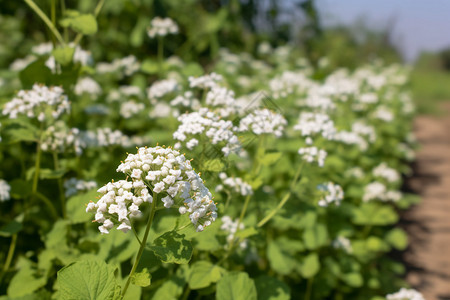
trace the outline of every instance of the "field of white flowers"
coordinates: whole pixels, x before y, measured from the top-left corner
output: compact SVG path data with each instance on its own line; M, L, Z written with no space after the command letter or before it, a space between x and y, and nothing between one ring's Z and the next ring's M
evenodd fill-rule
M377 60L353 70L329 68L325 57L314 67L290 45L276 46L261 41L252 54L219 48L218 58L207 64L167 55L165 45L183 29L176 19L154 17L146 26L146 39L151 39L156 47L155 55L135 56L132 51L109 61L95 61L92 55L95 50L82 47L82 38L103 30L96 20L103 1L90 14L67 10L57 24L31 0L25 0L29 10L37 14L47 26L54 40L32 45L29 54L10 62L9 68L0 72L0 178L1 299L266 299L390 299L423 299L417 291L402 289L404 266L390 258L388 252L406 249L408 241L405 232L395 226L399 219L399 212L417 202L417 196L401 193L402 175L410 173L409 164L414 158L414 139L410 132L415 109L407 90L408 70L400 65L386 65Z

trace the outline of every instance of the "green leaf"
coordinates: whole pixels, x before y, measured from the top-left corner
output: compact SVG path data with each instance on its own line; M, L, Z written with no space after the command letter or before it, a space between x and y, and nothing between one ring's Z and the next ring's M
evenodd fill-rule
M345 273L342 277L342 280L346 282L349 286L354 287L358 287L362 286L363 282L363 278L362 278L361 274L354 272L346 274Z
M66 170L62 169L58 170L48 169L40 169L39 174L39 178L42 179L57 179L63 177L66 172Z
M327 229L324 224L319 224L311 228L307 228L304 232L303 234L303 238L305 245L307 249L312 250L319 248L327 243L328 235Z
M7 237L11 236L17 233L22 230L23 226L22 223L19 222L15 220L12 221L0 228L0 236Z
M255 227L249 227L244 229L240 231L238 231L235 235L235 237L237 237L241 239L245 239L251 236L259 234Z
M151 283L151 274L149 273L147 268L143 268L141 272L135 272L131 278L131 283L138 286L145 287L149 286Z
M4 131L7 138L6 142L11 142L11 143L24 141L31 142L37 142L39 134L38 133L38 129L34 126L26 122L16 121L18 122L12 122L5 127Z
M75 31L82 34L87 35L91 35L96 33L98 29L97 22L95 18L92 14L80 14L82 15L78 15L62 19L59 24L64 27L69 27L73 29Z
M286 238L280 238L269 243L267 251L267 256L269 260L271 267L277 272L283 275L287 275L293 270L297 263L295 257L294 259L293 253L289 251L293 249L289 247L288 241L289 242Z
M268 166L273 164L279 160L281 158L282 154L281 152L274 152L272 153L267 153L260 158L260 163L263 165Z
M287 300L291 299L289 286L283 282L275 278L265 275L259 277L255 280L255 284L257 292L257 300Z
M301 274L304 278L310 278L316 275L320 269L320 264L318 256L316 253L312 253L307 256L304 259L299 268L299 270Z
M408 245L408 237L404 230L403 230L399 228L395 228L390 231L386 234L385 241L391 245L393 247L398 250L405 250Z
M257 300L257 293L255 284L253 280L249 277L247 273L243 272L232 272L225 274L222 278L217 284L216 300Z
M141 67L141 71L148 74L157 74L159 71L159 65L157 61L153 59L146 59L142 62Z
M66 47L61 47L57 48L52 51L52 54L57 62L64 66L69 64L73 61L72 60L75 50L76 49L68 46L64 46Z
M213 159L207 160L205 161L202 166L202 170L206 171L215 172L220 172L224 170L225 166L223 162L219 159L215 158L217 159Z
M59 299L65 300L74 299L90 299L94 300L113 299L119 299L117 291L118 286L114 274L114 269L103 261L99 259L90 259L72 263L58 271L57 276L57 282L59 295Z
M66 203L67 215L72 224L85 223L92 219L92 214L86 213L86 206L90 201L94 200L99 193L95 190L88 191L89 192L74 196L69 198Z
M46 59L40 59L30 64L23 70L19 73L19 77L22 84L23 88L28 89L32 87L36 83L49 84L52 76L52 72L45 64Z
M46 284L47 280L46 276L39 276L32 262L24 258L20 258L19 262L17 263L19 270L10 281L7 291L8 296L14 298L23 296L28 295L33 293Z
M193 76L197 77L203 75L204 72L202 66L195 62L191 62L189 63L181 69L181 73L186 77Z
M9 183L11 187L10 195L15 198L24 198L30 195L31 193L31 186L27 181L20 179L15 179L10 182Z
M149 247L161 261L168 263L186 264L190 261L192 254L193 249L190 241L186 240L184 234L179 234L175 231L170 231L155 239L152 246Z
M175 275L164 281L160 288L156 291L151 300L178 300L182 294L184 287L186 284L186 280L187 274L189 270L187 265L182 265L177 271Z
M222 276L223 270L221 267L214 265L208 261L196 261L192 266L190 271L190 275L188 281L190 289L199 289L207 287L212 283L214 283L220 280Z
M353 210L353 222L357 225L376 225L381 226L393 224L398 221L398 216L393 208L385 204L381 204L373 202L369 202L367 203L363 203L360 207Z

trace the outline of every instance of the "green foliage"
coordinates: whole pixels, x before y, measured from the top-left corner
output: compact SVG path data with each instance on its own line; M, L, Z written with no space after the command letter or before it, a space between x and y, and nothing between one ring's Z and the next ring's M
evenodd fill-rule
M225 274L220 280L217 284L217 289L216 300L257 300L257 292L254 281L250 278L247 273L243 272L231 272Z
M149 249L153 251L157 257L161 259L162 262L169 263L186 264L190 261L192 254L193 249L191 244L188 240L184 239L185 235L183 234L179 234L175 231L171 231L166 233L159 237L155 239Z

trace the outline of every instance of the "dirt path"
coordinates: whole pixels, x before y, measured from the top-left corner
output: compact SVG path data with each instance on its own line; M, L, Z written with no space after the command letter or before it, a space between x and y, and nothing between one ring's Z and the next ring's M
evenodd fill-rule
M422 196L422 202L407 212L403 217L410 239L411 245L405 254L405 258L409 271L406 278L410 284L424 295L426 300L450 300L450 103L445 103L441 108L446 111L443 117L427 116L421 116L416 119L414 125L415 134L421 146L418 152L414 178L410 181L411 188Z

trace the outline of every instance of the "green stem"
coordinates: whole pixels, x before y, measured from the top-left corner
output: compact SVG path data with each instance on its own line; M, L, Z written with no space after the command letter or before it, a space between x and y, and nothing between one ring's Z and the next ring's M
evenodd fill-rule
M47 197L42 194L38 192L36 192L35 196L44 202L47 206L48 207L51 214L54 218L54 219L58 219L58 214L53 204Z
M97 18L105 2L105 0L99 0L99 3L98 1L97 5L94 10L94 16ZM74 43L76 45L78 45L81 40L84 34L78 33L75 38Z
M186 288L183 294L181 299L183 300L187 300L191 290L189 287L189 285L186 285Z
M60 2L61 12L61 14L64 18L65 14L65 2L66 1L62 0ZM64 27L63 32L64 38L64 40L67 44L68 40L68 28L66 27Z
M57 29L54 25L46 15L33 1L34 0L24 0L24 1L44 22L48 27L53 34L62 45L66 45L61 35Z
M134 226L132 225L131 224L132 230L137 240L142 247L142 243L136 231Z
M39 177L40 169L41 154L42 152L41 148L42 130L43 126L41 123L41 128L38 143L37 141L36 158L34 172L34 174L32 186L32 195L35 195L37 191Z
M132 278L136 270L140 260L145 247L150 230L155 214L156 205L157 201L157 195L158 194L154 193L151 209L144 236L134 263L131 270L125 285L122 294L122 298L125 295Z
M14 254L17 242L17 233L15 234L13 234L12 237L5 264L4 264L1 278L3 278L3 277L7 271L8 271L12 261Z
M303 168L304 164L304 162L302 162L302 163L295 174L290 186L291 191L288 192L282 199L275 209L274 209L265 217L257 224L257 227L261 227L269 221L285 204L289 199L291 195L293 189L297 183L299 177Z
M157 56L159 72L160 76L162 73L163 66L164 48L164 41L163 37L159 36L158 37L158 43Z
M310 300L312 292L312 285L314 278L314 277L310 278L309 277L307 284L307 288L306 292L305 297L304 299L306 300Z
M66 205L65 200L65 196L63 186L62 178L60 177L57 179L59 191L60 195L59 194L60 199L62 214L63 218L66 219L67 219ZM60 169L59 166L58 154L55 152L53 152L53 158L55 171L57 171Z

